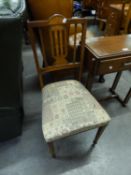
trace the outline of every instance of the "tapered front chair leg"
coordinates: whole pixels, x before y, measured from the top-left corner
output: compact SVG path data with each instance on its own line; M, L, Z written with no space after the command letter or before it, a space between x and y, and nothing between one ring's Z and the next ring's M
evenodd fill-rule
M46 143L48 144L49 151L52 157L55 158L56 158L55 150L53 142Z
M97 144L98 141L100 137L104 131L107 125L104 126L100 127L99 127L94 140L93 143L93 147L96 143Z

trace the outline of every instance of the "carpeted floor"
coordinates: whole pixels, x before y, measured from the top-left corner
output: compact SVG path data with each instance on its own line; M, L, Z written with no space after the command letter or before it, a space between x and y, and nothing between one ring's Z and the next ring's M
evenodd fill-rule
M25 117L22 136L0 144L0 175L57 175L61 174L66 175L124 175L131 175L131 99L125 108L121 106L119 102L115 100L111 100L105 101L101 103L105 110L108 112L112 119L109 125L100 139L98 143L94 149L91 148L91 145L96 132L96 130L90 131L58 141L55 144L58 158L53 160L48 152L48 149L43 137L41 126L41 94L38 80L35 68L33 59L32 52L29 46L24 46L23 52L24 72L23 74L24 78L24 101ZM114 74L110 74L105 76L106 81L103 85L97 82L94 84L93 93L97 98L107 95L109 93L108 90L113 80ZM122 98L125 95L131 85L131 72L129 71L124 72L119 85L117 89L120 94L121 92Z

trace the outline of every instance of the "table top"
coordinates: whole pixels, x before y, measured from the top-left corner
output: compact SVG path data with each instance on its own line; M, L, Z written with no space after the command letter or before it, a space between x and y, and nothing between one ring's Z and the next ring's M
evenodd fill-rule
M96 56L96 58L98 58L113 57L118 56L131 55L131 34L127 34L129 35L118 35L114 36L98 37L94 37L90 39L87 39L86 43L86 47L92 54Z

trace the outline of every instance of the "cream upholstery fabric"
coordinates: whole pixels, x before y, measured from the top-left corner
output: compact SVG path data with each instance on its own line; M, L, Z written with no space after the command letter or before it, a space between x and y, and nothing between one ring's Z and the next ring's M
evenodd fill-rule
M73 80L70 80L66 81L62 81L50 84L44 87L42 91L43 96L42 113L42 126L43 132L46 142L50 142L71 135L84 131L98 127L106 124L110 121L110 117L108 115L105 111L95 99L80 82Z

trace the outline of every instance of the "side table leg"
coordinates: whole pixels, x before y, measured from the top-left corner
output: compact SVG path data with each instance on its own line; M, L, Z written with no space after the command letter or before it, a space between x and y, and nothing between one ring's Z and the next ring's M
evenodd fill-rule
M118 72L113 83L112 87L110 89L111 93L112 91L113 93L116 88L120 79L122 72Z
M122 72L118 72L113 83L112 87L110 89L111 93L113 94L115 98L117 98L119 102L124 106L122 107L126 107L126 105L128 102L131 96L131 87L129 90L125 98L124 99L123 101L121 98L115 91L116 88L120 79Z
M123 102L125 106L128 102L131 96L131 88L130 88L124 100L123 101Z
M99 78L98 82L103 83L105 82L104 75L100 75Z

